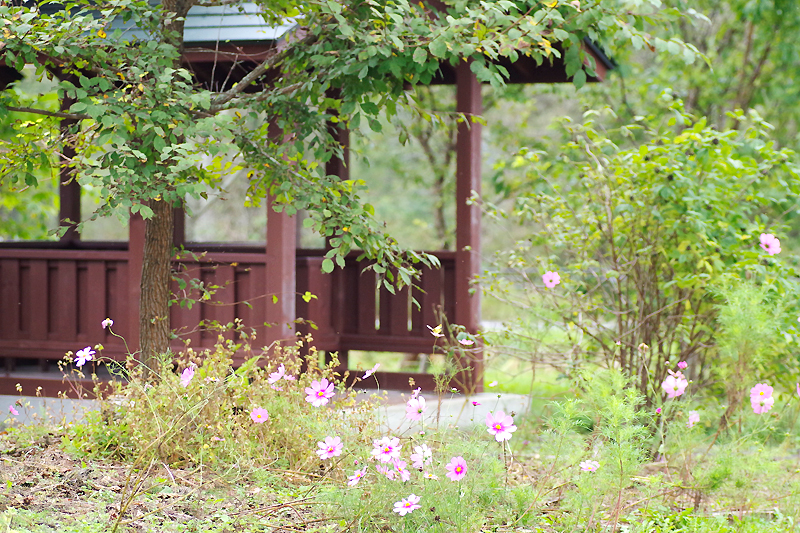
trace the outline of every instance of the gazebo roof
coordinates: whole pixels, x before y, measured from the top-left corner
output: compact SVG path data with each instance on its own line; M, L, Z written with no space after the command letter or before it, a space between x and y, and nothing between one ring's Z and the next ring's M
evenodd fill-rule
M290 20L283 24L275 26L266 23L260 12L259 6L254 3L243 3L236 6L219 6L209 7L193 6L186 17L184 29L184 43L191 46L220 43L269 45L281 40L292 28L296 27L296 23ZM119 29L123 31L123 39L135 38L144 40L148 37L143 31L133 26L131 22L126 23L117 17L112 23L110 29L113 31Z

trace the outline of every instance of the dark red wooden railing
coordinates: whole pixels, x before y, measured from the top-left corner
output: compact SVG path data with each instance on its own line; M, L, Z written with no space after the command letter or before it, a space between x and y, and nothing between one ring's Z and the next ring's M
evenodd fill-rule
M65 248L57 243L0 243L0 357L59 360L67 352L102 342L105 355L120 360L126 355L124 343L101 328L101 323L106 316L115 320L114 331L130 339L135 323L135 314L128 303L138 290L138 280L129 279L126 243L79 243L80 248ZM394 294L378 285L375 273L366 269L367 261L358 262L354 253L346 259L345 268L323 275L321 268L323 250L296 250L297 316L315 323L318 329L309 329L319 350L346 352L350 350L409 352L431 352L434 342L426 326L438 324L438 312L453 316L455 252L437 252L442 269L425 268L413 295L420 306L413 305L408 287ZM217 337L216 332L196 327L203 320L214 320L226 324L239 317L245 325L256 328L261 339L266 337L265 315L267 302L272 296L264 292L268 274L263 246L218 246L202 244L205 255L195 258L184 256L180 262L185 277L220 287L209 300L183 307L175 304L171 309L171 323L181 339L187 339L195 349L212 347ZM307 302L301 297L307 290L318 297ZM181 348L181 341L175 341L175 349Z

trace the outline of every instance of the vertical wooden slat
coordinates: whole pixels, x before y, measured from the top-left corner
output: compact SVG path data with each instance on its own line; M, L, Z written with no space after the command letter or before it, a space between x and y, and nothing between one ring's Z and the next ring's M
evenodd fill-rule
M389 294L388 303L389 312L388 321L389 331L392 336L400 336L404 337L409 336L408 319L408 306L409 290L407 286L400 290L396 290L396 295Z
M28 318L30 327L30 338L36 340L43 340L47 339L47 333L50 328L48 319L49 315L48 308L49 304L48 283L48 265L46 260L30 260L30 286L29 290L30 300L27 307Z
M240 319L245 326L249 326L252 321L252 313L251 308L244 304L245 301L249 301L253 298L251 283L252 282L251 271L248 265L239 265L233 268L233 285L231 288L234 294L234 317Z
M262 347L267 345L267 332L268 328L264 325L267 320L266 312L267 300L266 292L267 270L264 263L256 263L250 265L250 286L251 294L249 302L252 306L251 313L251 320L248 326L256 328L257 340L257 346Z
M32 285L31 280L30 260L21 260L19 264L19 327L20 334L18 338L25 339L31 338L31 301L32 297L31 292Z
M63 305L62 292L60 289L60 280L58 275L59 265L62 261L53 260L47 262L46 278L45 283L49 300L46 310L47 336L48 339L58 338L60 325L61 321L59 316L66 314L66 310L62 309Z
M101 322L106 318L111 318L107 311L107 295L109 288L105 261L88 261L86 267L88 282L86 288L87 296L86 300L87 304L86 308L80 309L84 331L87 337L87 342L93 344L104 338Z
M219 264L214 272L214 283L220 287L212 299L215 301L216 319L223 326L233 323L235 316L235 303L234 268L228 264ZM225 338L229 339L233 339L233 333L229 332L225 334Z
M421 304L421 309L422 321L424 325L434 327L440 323L439 313L443 312L442 303L443 282L444 264L441 269L436 269L424 268L421 281L421 286L425 293L422 297Z
M199 307L200 313L200 319L204 322L209 322L217 320L217 316L214 307L208 304L208 301L203 301L203 303L196 303L193 307ZM214 278L213 267L208 263L200 263L203 265L198 274L198 279L203 282L204 286L208 287L214 283ZM205 327L200 330L199 342L196 347L210 348L216 339L216 333L208 331Z
M364 271L365 262L359 262L356 267L359 273L357 288L358 302L357 316L358 334L363 335L374 335L376 332L376 310L375 306L376 284L376 274L371 270Z
M18 339L21 327L20 320L20 309L21 305L19 261L16 259L5 259L0 262L0 332L2 332L2 338L7 340Z
M58 323L55 329L58 335L58 340L71 341L77 340L78 308L78 302L77 291L78 287L77 278L77 262L73 260L62 260L57 262L58 268L58 284L57 305L51 305L51 307L58 307ZM102 291L105 292L104 286Z
M108 306L110 318L114 319L114 331L128 339L134 326L138 329L138 323L134 324L130 323L126 311L129 304L126 297L129 277L129 270L128 261L115 261L115 270L109 270L108 285ZM119 339L113 342L121 342Z

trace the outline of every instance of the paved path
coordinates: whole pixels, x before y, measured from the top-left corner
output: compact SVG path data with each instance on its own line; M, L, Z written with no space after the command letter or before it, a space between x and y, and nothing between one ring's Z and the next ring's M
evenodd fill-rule
M440 426L466 426L485 423L486 413L501 410L510 415L512 411L520 415L527 410L529 399L528 395L483 392L468 398L457 394L450 394L443 396L439 405L439 399L434 393L423 393L426 403L425 419L426 425L430 425L436 420L437 412ZM65 424L79 419L88 409L98 409L98 402L91 400L81 400L11 396L0 396L0 426L10 418L26 423L49 420L57 424ZM401 434L419 427L419 423L405 418L406 405L409 395L398 391L384 391L386 398L378 409L384 416L383 428L394 433ZM9 415L9 406L13 406L20 414L16 416ZM368 391L362 395L370 396L378 391Z

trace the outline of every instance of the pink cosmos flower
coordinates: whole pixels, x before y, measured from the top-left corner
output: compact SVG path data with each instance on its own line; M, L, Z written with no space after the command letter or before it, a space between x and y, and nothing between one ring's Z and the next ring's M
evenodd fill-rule
M371 453L380 463L390 463L399 458L401 447L399 438L385 437L378 440L374 440Z
M760 245L769 255L773 255L777 254L781 252L780 241L774 235L770 234L763 234L763 232L760 236Z
M431 472L427 472L427 471L423 473L423 478L426 479L438 480L438 476L437 476Z
M329 382L325 377L318 381L316 379L312 382L310 387L305 388L306 395L307 393L306 401L310 403L315 407L319 407L328 403L329 399L334 396L334 384Z
M108 327L114 326L113 325L114 323L112 319L108 318L105 318L101 323L102 328L105 329Z
M426 403L423 397L420 396L415 398L411 398L407 403L406 414L406 418L416 421L421 420L424 411L426 407Z
M448 472L445 476L454 481L460 481L466 474L467 470L467 466L466 462L462 456L455 456L457 457L452 457L450 462L445 467Z
M459 343L465 346L470 346L474 344L474 341L470 339L466 338L459 340Z
M691 429L694 425L700 421L700 419L699 415L697 411L690 411L689 414L687 422L687 427Z
M394 480L396 476L396 473L393 467L388 468L380 465L376 465L376 470L390 480Z
M498 381L495 380L488 384L487 386L491 388L496 387L498 385Z
M579 464L580 469L585 472L595 472L600 466L598 462L594 460L586 460Z
M275 372L270 373L267 381L269 384L273 384L281 380L285 375L285 366L282 362Z
M556 272L546 271L544 275L542 276L542 280L546 288L552 288L559 284L560 284L560 275Z
M659 408L656 409L656 414L661 414L662 410L663 409L659 407Z
M408 462L395 459L394 463L394 468L396 476L400 477L400 480L404 482L410 480L410 473L406 467Z
M771 397L773 392L773 387L772 387L765 383L755 385L750 391L750 395L751 401L758 400Z
M181 375L180 380L182 387L186 388L192 379L193 379L195 372L194 368L190 366L184 369Z
M377 363L370 369L365 372L361 379L366 379L373 375L381 365L379 364L381 363Z
M410 513L417 509L422 508L419 504L420 498L412 493L408 498L395 502L393 512L397 512L400 516L404 516Z
M473 406L477 406L481 405L481 403L476 401L472 401Z
M9 409L9 413L14 416L18 416L19 414L18 410L12 405L10 405L8 411Z
M800 397L800 383L797 383L796 386L796 391L799 397Z
M420 446L416 446L414 449L414 453L409 456L412 462L412 466L415 468L422 469L425 464L430 464L432 461L432 451L425 443Z
M689 383L679 371L678 373L672 374L667 377L662 384L662 388L667 394L668 398L674 398L682 395Z
M487 430L489 433L494 435L497 442L508 440L512 437L511 433L516 431L517 427L513 423L513 419L510 415L506 415L504 411L497 411L496 416L491 413L487 413L486 420Z
M336 437L326 436L323 442L318 442L319 449L316 452L322 460L332 458L332 457L341 455L343 448L343 444L338 436Z
M687 368L688 367L688 363L685 361L681 361L677 364L678 368L682 370Z
M76 352L76 357L75 362L76 366L80 367L84 365L88 361L92 360L93 356L96 352L90 348L92 347L87 346L87 347L83 349Z
M363 469L359 470L355 470L353 475L348 477L348 486L356 486L359 482L365 475L367 470L367 465Z
M755 414L762 414L767 412L771 409L774 404L775 399L771 396L766 397L751 397L751 406Z
M256 407L251 411L250 416L254 423L258 423L260 424L265 422L269 419L269 415L267 410L263 408Z

